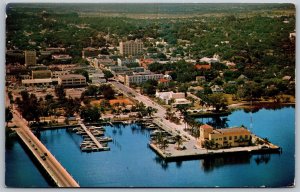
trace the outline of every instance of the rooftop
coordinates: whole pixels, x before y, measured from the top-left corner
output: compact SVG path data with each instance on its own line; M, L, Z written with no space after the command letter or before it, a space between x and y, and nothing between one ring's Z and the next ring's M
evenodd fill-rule
M58 77L61 79L65 79L78 78L84 78L85 80L85 77L79 74L69 74L67 75L63 75Z

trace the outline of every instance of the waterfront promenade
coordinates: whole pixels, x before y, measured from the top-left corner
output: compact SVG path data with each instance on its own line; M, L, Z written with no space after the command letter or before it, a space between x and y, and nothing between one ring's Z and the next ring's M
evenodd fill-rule
M26 120L24 120L16 110L13 110L13 122L19 127L14 129L20 138L32 153L34 156L42 166L58 187L80 187L79 185L74 179L66 170L56 159L51 153L40 141L32 132L26 124Z

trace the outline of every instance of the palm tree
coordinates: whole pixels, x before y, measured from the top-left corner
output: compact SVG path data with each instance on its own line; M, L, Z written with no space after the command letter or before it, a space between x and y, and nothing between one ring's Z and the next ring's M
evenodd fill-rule
M181 145L183 141L180 135L176 135L175 138L175 140L177 144L177 150L181 149L180 148L180 144Z
M161 145L161 147L165 153L165 149L168 147L168 143L166 139L163 139Z

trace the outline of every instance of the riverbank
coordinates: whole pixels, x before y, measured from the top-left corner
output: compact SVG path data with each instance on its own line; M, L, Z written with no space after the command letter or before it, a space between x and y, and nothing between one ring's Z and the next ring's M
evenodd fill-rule
M231 109L259 109L263 108L268 109L279 109L283 107L294 106L295 106L295 102L284 103L280 103L268 101L253 101L251 104L251 101L244 101L242 102L241 102L229 105L228 108Z

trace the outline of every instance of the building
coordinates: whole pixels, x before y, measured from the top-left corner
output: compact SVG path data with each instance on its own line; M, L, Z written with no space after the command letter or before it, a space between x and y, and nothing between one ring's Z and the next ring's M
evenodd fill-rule
M195 67L197 70L210 70L211 68L211 64L196 64Z
M120 54L123 56L132 56L141 54L143 51L143 42L139 40L136 39L135 41L131 40L132 41L120 42L119 46L120 52Z
M70 74L70 72L68 71L52 71L51 78L59 78L57 77L62 76Z
M52 55L52 59L57 60L64 61L72 59L72 57L70 55L66 54L59 54L57 55Z
M224 92L223 88L218 85L214 85L210 87L213 93L223 93Z
M92 73L94 74L89 74L89 80L92 82L90 83L94 85L98 85L104 83L105 83L107 82L105 78L104 73Z
M58 84L66 87L76 87L85 86L86 84L86 78L84 76L77 74L68 74L70 75L59 76L58 79Z
M177 107L179 105L188 105L192 103L189 100L185 99L185 93L180 92L176 93L175 94L172 90L171 92L156 92L155 96L160 99L164 101L167 104L171 104L173 108L174 107Z
M118 66L125 66L136 63L138 64L139 60L134 58L118 58L117 61Z
M36 51L25 51L25 65L28 66L32 65L36 65Z
M54 80L50 78L45 78L43 79L23 79L22 81L22 85L27 86L47 86L55 84L57 84L57 81Z
M139 63L141 67L145 67L143 68L148 69L148 66L153 63L155 62L155 60L151 58L148 58L144 59L140 59Z
M197 140L198 144L199 144L204 147L205 143L205 142L209 142L211 146L209 147L214 148L235 147L244 146L248 146L251 141L251 132L245 128L243 127L224 128L222 129L213 129L213 127L209 125L205 124L199 127L200 131L200 135Z
M158 80L162 78L163 78L164 75L162 74L146 73L134 73L131 75L127 75L125 76L125 80L124 84L128 86L132 85L133 84L137 84L137 85L145 82L150 79L154 80Z
M51 70L33 70L31 73L31 78L34 79L44 79L51 78L52 74Z

